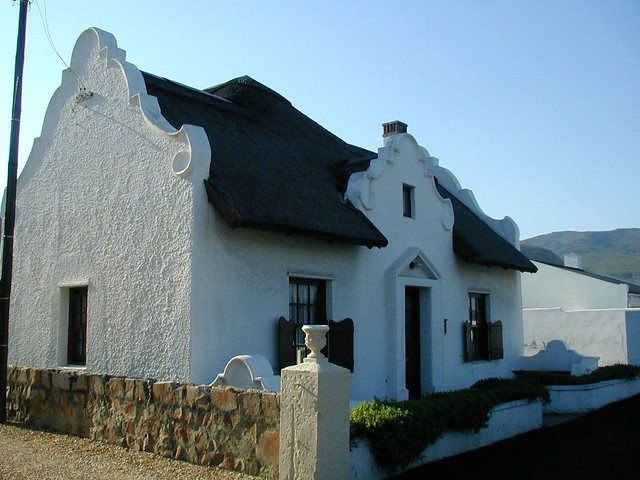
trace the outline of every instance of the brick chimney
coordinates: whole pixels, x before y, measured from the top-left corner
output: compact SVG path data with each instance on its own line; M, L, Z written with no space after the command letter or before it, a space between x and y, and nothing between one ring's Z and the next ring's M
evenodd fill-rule
M398 134L407 133L407 124L396 120L391 122L385 123L382 125L383 129L383 138L386 138L390 136Z

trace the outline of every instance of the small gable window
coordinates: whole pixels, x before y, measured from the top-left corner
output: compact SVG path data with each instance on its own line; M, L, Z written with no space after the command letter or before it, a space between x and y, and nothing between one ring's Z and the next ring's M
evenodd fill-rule
M403 183L402 191L403 201L403 216L407 218L414 218L414 187Z

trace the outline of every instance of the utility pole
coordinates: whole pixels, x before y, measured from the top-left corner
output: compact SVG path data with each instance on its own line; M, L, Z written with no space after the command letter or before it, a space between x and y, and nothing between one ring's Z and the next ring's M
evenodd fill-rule
M2 272L0 283L0 423L5 423L7 418L6 403L9 327L9 317L13 259L13 249L17 176L20 121L22 96L22 87L27 13L29 0L20 0L18 35L17 41L15 65L15 77L8 168L6 193L5 216L3 235Z

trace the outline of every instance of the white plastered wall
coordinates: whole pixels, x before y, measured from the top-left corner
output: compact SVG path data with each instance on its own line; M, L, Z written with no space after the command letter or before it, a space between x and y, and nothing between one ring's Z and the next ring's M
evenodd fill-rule
M40 367L57 367L66 365L66 291L73 286L88 286L87 370L182 381L189 378L189 341L188 334L191 312L191 235L193 227L193 197L202 186L202 170L208 169L209 147L202 128L186 126L177 131L163 119L154 98L147 95L142 76L136 67L126 61L113 36L97 29L88 29L78 38L69 67L47 110L41 135L36 141L19 179L9 350L11 363Z
M524 276L522 284L523 291L524 353L529 356L543 350L550 341L556 339L565 341L570 348L581 354L600 357L599 366L620 363L640 363L638 338L640 337L640 310L627 308L628 286L605 281L577 272L541 263L535 262L539 272L535 276Z
M522 296L524 308L562 308L566 310L582 310L614 308L627 308L628 289L627 285L608 282L574 271L549 265L539 262L534 262L538 270L537 274L525 276L522 283L523 292Z
M544 308L540 309L525 309L523 313L525 329L525 355L530 356L544 349L551 340L564 340L571 349L583 355L600 357L599 366L627 363L636 364L640 363L640 327L640 311L631 309L609 309L565 311L559 308Z

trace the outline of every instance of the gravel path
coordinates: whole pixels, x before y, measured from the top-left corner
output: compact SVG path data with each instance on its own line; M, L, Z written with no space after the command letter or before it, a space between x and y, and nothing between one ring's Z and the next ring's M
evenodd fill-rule
M138 480L147 479L162 480L166 479L177 480L183 479L196 480L247 480L259 478L212 467L204 467L170 459L144 452L138 452L99 442L71 436L29 429L12 423L0 424L0 480L20 480L24 479L53 480L85 479L98 480Z

